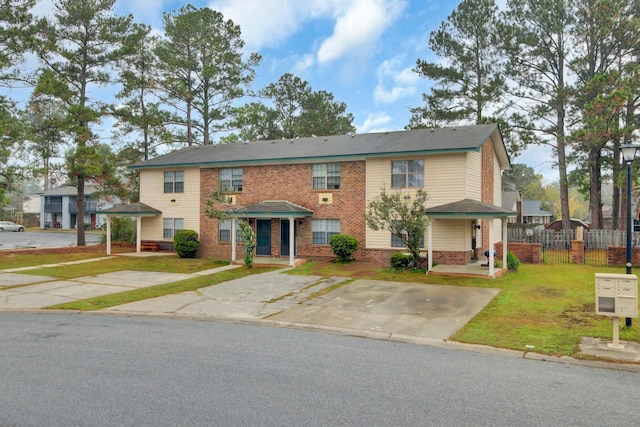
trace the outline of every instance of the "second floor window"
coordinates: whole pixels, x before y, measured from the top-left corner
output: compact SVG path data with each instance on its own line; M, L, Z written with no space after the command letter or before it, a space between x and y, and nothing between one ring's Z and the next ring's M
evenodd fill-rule
M424 188L424 160L400 160L391 162L391 186L396 189L405 188Z
M164 193L184 193L184 171L164 171Z
M312 174L313 176L313 189L340 189L340 163L330 163L328 164L315 164L312 166L313 170Z
M241 192L243 184L243 172L242 168L226 168L224 169L220 169L220 186L222 191L229 192Z

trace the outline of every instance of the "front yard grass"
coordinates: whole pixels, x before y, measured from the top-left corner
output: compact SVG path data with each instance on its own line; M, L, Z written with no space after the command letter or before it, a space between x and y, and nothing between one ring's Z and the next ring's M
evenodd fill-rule
M568 264L522 264L518 272L510 272L497 279L471 278L448 276L428 276L423 272L396 272L389 270L359 270L355 278L361 278L405 282L491 288L499 288L503 291L464 327L450 338L454 341L549 354L576 356L582 336L612 340L612 319L595 315L595 272L624 273L624 268L607 268ZM323 275L332 269L322 263L300 266L300 273ZM620 331L620 340L638 341L640 319L634 319L632 329ZM344 267L349 270L357 269L357 263Z

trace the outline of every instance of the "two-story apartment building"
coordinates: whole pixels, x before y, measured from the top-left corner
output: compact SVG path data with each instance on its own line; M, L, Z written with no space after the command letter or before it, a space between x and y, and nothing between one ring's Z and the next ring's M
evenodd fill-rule
M82 223L87 228L96 228L105 222L105 215L99 214L98 211L113 206L117 199L112 200L102 197L98 197L98 187L90 184L85 184L84 209L84 218L78 221L77 214L77 196L78 192L77 187L65 185L50 189L40 194L41 201L40 206L40 227L44 229L51 228L72 229L77 227L77 223Z
M235 236L236 227L233 221L209 219L204 213L207 199L213 190L225 189L228 195L226 207L251 223L257 234L256 256L313 258L333 256L328 241L334 233L352 234L361 243L355 259L386 262L390 253L403 250L401 242L386 231L374 231L367 227L364 216L368 203L384 190L399 191L407 201L421 188L429 194L426 209L464 200L501 209L501 171L511 167L499 129L495 124L464 127L262 141L248 143L196 146L176 151L133 166L140 171L140 202L152 212L141 220L141 238L148 241L170 242L176 229L191 229L198 232L201 239L200 256L232 260L240 250L241 240ZM487 216L485 211L471 212L437 212L438 218L425 236L425 252L431 247L434 262L467 263L490 244L501 240L501 228L488 223L501 219Z

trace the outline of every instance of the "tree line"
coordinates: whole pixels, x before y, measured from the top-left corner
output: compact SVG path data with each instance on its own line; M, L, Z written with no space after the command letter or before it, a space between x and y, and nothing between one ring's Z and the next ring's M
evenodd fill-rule
M107 191L129 200L137 200L137 178L126 166L151 158L162 150L198 144L225 143L260 139L285 138L342 134L355 131L352 114L347 112L345 103L335 100L330 92L313 90L308 82L288 73L256 93L249 88L261 59L257 53L245 54L240 27L215 10L188 5L163 15L163 35L153 34L149 26L135 22L133 15L115 16L113 0L55 0L51 18L36 18L30 13L37 0L0 0L0 82L8 89L0 101L0 206L7 202L6 195L26 177L41 177L45 187L55 182L72 184L78 188L77 216L82 222L85 181L97 182ZM11 98L17 88L28 88L28 100L23 108L18 107L21 100ZM77 245L85 245L83 226L79 225ZM239 99L254 96L258 101L239 106ZM112 127L112 134L106 136L101 126Z
M564 229L570 227L570 207L569 186L577 186L588 198L592 228L602 228L602 182L608 180L613 181L613 228L619 228L621 207L625 185L620 146L633 139L639 123L640 3L634 0L508 0L504 10L500 10L493 0L463 0L439 27L430 33L428 44L437 57L436 61L418 60L415 71L434 83L429 92L423 95L424 105L412 109L411 127L434 127L454 124L499 122L513 156L532 144L547 146L558 173L561 215Z

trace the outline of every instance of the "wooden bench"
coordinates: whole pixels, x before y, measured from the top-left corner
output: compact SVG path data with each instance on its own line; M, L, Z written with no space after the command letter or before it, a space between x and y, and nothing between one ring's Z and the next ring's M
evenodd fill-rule
M159 244L155 242L141 242L141 251L148 251L157 252L159 249Z

